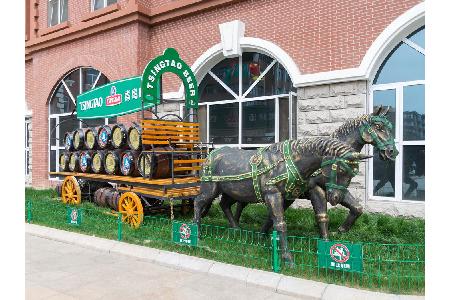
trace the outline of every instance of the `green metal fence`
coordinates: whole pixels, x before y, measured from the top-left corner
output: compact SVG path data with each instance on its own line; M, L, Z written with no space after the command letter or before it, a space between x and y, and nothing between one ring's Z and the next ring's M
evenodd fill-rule
M278 233L275 231L268 235L258 232L212 225L202 224L200 230L199 243L196 247L180 245L172 241L172 220L167 217L145 216L142 224L138 229L134 229L126 224L122 224L120 214L113 214L104 209L91 205L83 205L82 214L83 218L80 225L74 226L67 221L67 207L60 202L47 200L26 201L25 218L27 222L83 233L94 234L98 236L151 247L248 267L277 272L287 275L353 287L404 294L424 294L425 278L425 248L423 244L396 244L360 243L362 247L362 271L334 270L319 266L318 256L326 253L320 253L318 246L319 238L288 236L289 250L294 259L294 265L288 265L282 261Z

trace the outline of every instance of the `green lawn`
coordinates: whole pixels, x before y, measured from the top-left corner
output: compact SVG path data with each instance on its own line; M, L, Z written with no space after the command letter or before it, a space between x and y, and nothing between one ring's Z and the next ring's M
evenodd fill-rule
M425 225L423 219L393 217L381 214L363 213L349 233L339 234L335 232L347 215L347 211L343 209L333 209L329 211L331 239L363 244L363 272L348 272L317 268L317 243L318 231L315 223L314 214L311 209L287 209L286 216L289 236L289 248L294 257L295 265L291 267L282 265L281 272L284 274L355 287L406 294L424 294L424 254ZM258 232L266 217L267 211L264 205L250 205L244 210L241 220L242 231L228 228L228 224L219 206L215 203L208 214L202 221L202 237L197 248L177 245L171 242L171 220L166 216L146 216L143 224L139 229L135 230L123 224L122 241L206 258L270 271L272 266L271 238ZM83 220L81 226L66 225L66 207L56 199L56 193L52 190L37 190L26 188L26 197L32 204L32 223L113 239L117 239L118 233L117 217L111 215L109 209L98 207L88 202L83 202L80 206L83 210ZM175 220L192 220L192 214L185 216L175 214Z

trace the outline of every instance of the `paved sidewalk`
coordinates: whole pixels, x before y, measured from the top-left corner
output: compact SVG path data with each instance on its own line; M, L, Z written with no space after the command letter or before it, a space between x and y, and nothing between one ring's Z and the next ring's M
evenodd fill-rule
M30 224L26 224L26 299L181 299L300 299L337 300L343 299L388 300L423 300L424 296L409 296L381 293L335 285L222 263L214 261L122 242Z
M31 235L26 233L26 299L150 299L259 299L288 300L297 298L280 294L261 287L249 286L240 281L208 274L183 270L178 270L128 256L114 253L109 253Z

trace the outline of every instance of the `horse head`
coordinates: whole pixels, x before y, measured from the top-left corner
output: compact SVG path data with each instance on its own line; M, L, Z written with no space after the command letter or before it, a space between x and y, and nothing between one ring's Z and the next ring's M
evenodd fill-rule
M370 116L367 123L360 127L360 131L361 137L364 142L372 145L379 150L381 160L395 160L396 156L398 155L398 151L395 145L394 138L392 132L394 128L392 124L385 115L389 112L390 107L388 106L386 107L380 106L375 108L374 112Z
M347 189L353 177L358 174L359 168L359 161L372 157L358 152L350 152L341 157L325 156L322 161L321 168L321 172L324 177L327 178L326 187L326 198L329 203L334 206L340 203L344 198L347 192Z

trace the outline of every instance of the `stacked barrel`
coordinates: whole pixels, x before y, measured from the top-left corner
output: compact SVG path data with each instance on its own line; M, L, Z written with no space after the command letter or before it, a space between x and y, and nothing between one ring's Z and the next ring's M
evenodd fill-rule
M65 151L59 155L59 167L61 172L76 172L115 175L134 176L143 176L151 173L153 178L162 178L170 176L169 167L169 155L161 155L153 156L142 153L142 138L141 140L142 128L135 123L127 128L124 124L104 125L93 128L81 128L71 132L66 132L64 137ZM159 169L157 166L159 162Z

